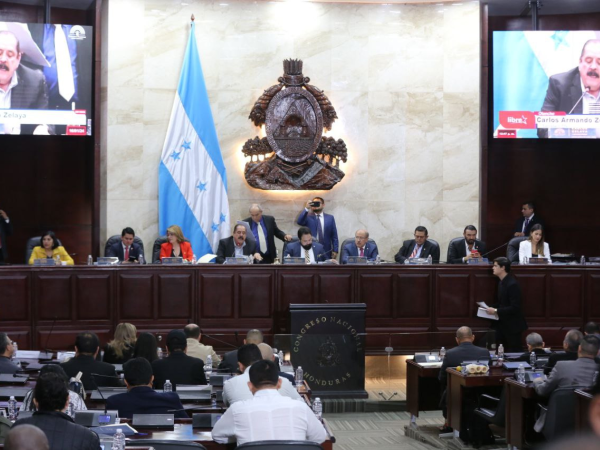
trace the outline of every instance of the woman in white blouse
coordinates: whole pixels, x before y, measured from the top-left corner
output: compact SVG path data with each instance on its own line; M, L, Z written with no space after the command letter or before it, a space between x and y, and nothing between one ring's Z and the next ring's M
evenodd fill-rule
M549 244L544 241L544 235L542 226L540 224L536 224L530 228L530 235L528 239L521 242L519 249L519 260L521 264L526 264L529 258L534 257L542 257L548 259L548 262L551 263Z

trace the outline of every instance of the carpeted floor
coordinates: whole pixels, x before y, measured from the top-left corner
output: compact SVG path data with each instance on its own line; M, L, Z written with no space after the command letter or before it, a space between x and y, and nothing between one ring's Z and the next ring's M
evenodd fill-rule
M336 439L334 450L431 450L436 447L414 440L405 436L404 427L410 424L410 414L406 412L375 412L371 413L360 413L326 414L325 416ZM440 425L444 422L441 411L420 413L418 425Z

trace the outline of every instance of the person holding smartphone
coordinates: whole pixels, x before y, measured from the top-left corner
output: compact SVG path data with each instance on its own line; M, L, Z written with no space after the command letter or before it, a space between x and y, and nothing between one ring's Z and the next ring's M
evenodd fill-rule
M300 226L305 226L309 228L313 237L317 239L320 244L324 247L324 251L327 258L336 259L339 251L339 245L338 234L334 216L329 214L324 213L325 202L322 197L314 197L312 200L307 202L304 209L300 214L296 223Z
M455 239L450 242L448 249L447 263L454 264L468 263L470 259L480 258L487 253L486 250L486 245L484 242L477 239L477 228L471 224L465 227L463 234L464 240Z

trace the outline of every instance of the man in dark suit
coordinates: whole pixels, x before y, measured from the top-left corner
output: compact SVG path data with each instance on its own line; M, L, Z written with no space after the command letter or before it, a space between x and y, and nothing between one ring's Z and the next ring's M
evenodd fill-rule
M239 373L238 358L238 349L225 353L221 362L218 367L218 370L223 373L226 372L235 373ZM262 332L256 329L252 329L247 332L245 339L243 340L243 344L254 344L258 346L259 344L263 343L264 338Z
M243 220L249 224L256 243L256 248L261 257L258 261L262 264L272 264L277 254L276 250L274 236L283 241L290 241L292 236L279 229L273 216L264 215L261 206L257 204L253 204L249 209L250 217Z
M76 356L61 365L69 378L75 377L79 372L83 372L82 382L86 391L97 389L97 386L120 386L114 365L95 360L100 349L98 336L94 333L89 332L79 333L76 339L75 346ZM92 376L93 373L100 376Z
M73 450L99 450L100 442L97 434L80 425L74 423L72 419L64 412L69 405L69 392L63 378L55 373L46 373L39 378L34 389L34 400L37 410L31 417L18 420L14 423L13 428L26 424L35 426L41 429L49 440L50 449Z
M6 242L7 244L7 236L11 235L13 230L12 224L6 212L0 209L0 265L4 264L8 262L8 252Z
M246 239L246 227L240 224L234 225L233 236L226 238L220 240L217 252L216 264L223 264L228 257L242 257L240 256L252 257L257 260L263 259L262 257L256 250L255 243Z
M443 415L446 419L446 403L447 377L446 369L459 366L463 361L487 361L491 358L488 350L482 347L478 347L473 344L474 336L471 329L466 326L458 328L455 338L458 346L452 349L448 350L442 363L438 377L442 394L442 400L441 402ZM446 424L442 430L444 432L449 432L453 430Z
M142 251L140 246L134 243L135 233L131 227L127 227L122 230L121 241L114 244L109 248L105 256L110 257L117 257L123 263L139 263L139 256Z
M414 232L414 240L405 240L399 251L395 256L395 261L399 263L405 263L405 260L411 258L427 258L431 255L433 264L439 263L440 255L440 249L438 245L428 241L428 230L423 226L417 226Z
M540 334L536 333L530 333L526 338L527 352L525 352L515 359L515 361L521 361L529 363L530 361L532 351L536 356L536 358L549 358L551 354L544 349L545 345L543 339Z
M155 377L154 382L155 389L162 389L166 380L171 382L175 390L178 384L189 385L206 385L207 381L204 371L204 362L200 359L191 357L186 355L187 341L185 333L181 330L173 330L169 332L166 340L166 344L169 354L167 358L155 360L152 364L152 369Z
M541 111L561 111L570 114L589 114L595 112L590 110L587 104L590 99L593 104L600 93L600 69L597 62L600 57L600 39L590 39L584 44L580 58L578 67L566 72L557 74L550 77L546 96ZM548 137L548 129L538 129L538 137ZM587 97L588 101L583 100Z
M369 242L369 234L367 230L360 229L355 232L355 242L346 244L342 250L341 261L342 264L347 264L349 256L356 256L365 257L369 260L375 260L378 255L378 249L376 244Z
M107 398L106 403L107 410L118 410L119 417L132 418L133 414L166 414L173 413L176 418L189 418L184 410L177 392L156 392L152 387L154 379L152 367L147 359L141 357L132 359L123 364L125 383L129 392L111 396Z
M21 50L18 38L9 30L0 31L0 88L5 92L10 92L8 104L4 103L3 108L18 109L48 109L48 94L46 82L41 70L29 68L21 64ZM0 134L45 134L49 134L48 126L44 125L24 125L17 129L7 129L5 124L1 124Z
M496 342L504 344L505 351L510 352L518 352L522 350L521 337L523 331L527 330L528 326L521 308L521 290L517 281L511 273L511 263L506 257L499 257L494 260L493 267L493 274L500 279L498 290L498 301L492 306L487 309L488 314L494 314L498 316L498 320L492 320L492 327L495 331L496 335Z
M468 263L468 261L474 258L478 258L486 254L486 247L485 243L477 239L477 228L471 224L465 227L463 234L465 240L458 240L458 239L451 241L448 248L447 263L454 264Z
M324 199L320 197L314 197L312 201L307 202L305 208L300 214L297 220L298 226L305 226L309 228L312 234L324 248L327 258L336 259L338 254L339 244L337 229L334 216L323 212L325 204Z
M288 256L295 257L300 257L304 258L307 264L315 264L320 261L323 262L327 260L326 253L327 253L322 245L316 242L313 242L313 238L310 229L307 227L299 227L298 234L299 241L293 242L288 245L284 257Z
M535 215L534 208L534 204L531 202L527 202L522 205L522 217L516 221L514 232L514 237L529 236L531 227L536 224L544 226L543 222L540 217Z
M11 340L6 333L0 333L0 374L15 374L20 368L10 360L13 355L14 353L14 346Z
M556 352L551 354L544 369L544 374L549 374L559 361L575 361L578 357L578 348L584 336L579 330L571 329L566 334L563 343L564 352Z

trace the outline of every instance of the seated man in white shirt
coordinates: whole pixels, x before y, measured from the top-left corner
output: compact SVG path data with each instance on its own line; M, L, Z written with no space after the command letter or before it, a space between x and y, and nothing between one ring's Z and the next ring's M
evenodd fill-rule
M238 445L250 442L266 440L291 440L312 441L318 443L324 442L328 436L324 427L304 401L294 401L289 398L281 396L278 391L283 381L278 375L278 367L272 361L260 360L252 365L246 373L249 377L248 387L254 397L236 403L229 408L216 424L212 431L212 439L218 443L227 443L236 440Z
M256 362L262 360L262 355L257 345L253 344L248 344L241 346L238 350L238 363L239 369L242 374L234 377L226 381L223 388L223 403L227 406L231 405L239 401L252 399L252 394L251 390L248 386L250 381L249 372L250 366ZM286 379L280 377L282 381L278 388L281 395L296 400L302 400L295 387Z

